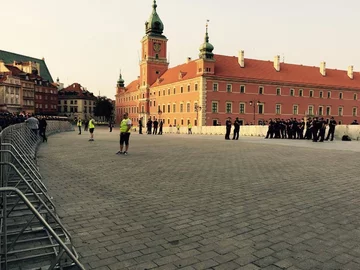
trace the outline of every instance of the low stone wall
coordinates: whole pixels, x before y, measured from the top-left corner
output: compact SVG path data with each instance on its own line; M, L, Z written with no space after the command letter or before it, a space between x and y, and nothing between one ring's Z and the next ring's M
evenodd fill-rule
M354 140L360 140L360 125L337 125L335 131L335 137L339 139L344 135L348 135L350 137ZM226 130L225 126L205 126L201 127L192 127L192 134L211 135L225 135ZM240 136L246 136L265 137L267 132L268 128L267 126L241 126L240 131ZM164 133L171 133L175 134L177 131L177 127L164 127L163 130ZM187 134L188 132L187 127L180 127L180 134ZM233 126L232 131L233 133Z

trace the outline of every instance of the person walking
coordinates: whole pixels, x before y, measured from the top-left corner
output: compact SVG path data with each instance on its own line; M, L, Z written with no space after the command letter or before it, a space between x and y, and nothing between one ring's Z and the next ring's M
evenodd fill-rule
M77 122L77 126L79 131L78 135L81 135L81 133L82 121L80 117Z
M239 138L240 126L240 122L238 117L236 117L236 120L234 122L234 129L233 140L238 140Z
M120 151L119 151L115 154L119 155L122 154L126 155L128 154L129 142L130 134L131 130L132 122L128 117L128 113L123 114L123 118L120 124ZM125 143L125 150L123 153L123 147Z
M95 125L95 121L91 116L88 124L90 134L90 138L89 141L94 141L94 135Z
M40 135L43 139L43 142L47 142L46 131L47 123L45 117L42 117L39 122L39 131Z

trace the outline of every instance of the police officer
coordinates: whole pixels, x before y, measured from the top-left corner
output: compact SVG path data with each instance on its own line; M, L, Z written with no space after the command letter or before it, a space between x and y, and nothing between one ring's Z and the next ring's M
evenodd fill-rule
M94 135L95 125L95 121L91 116L90 118L88 126L89 125L90 138L89 141L94 141Z
M237 116L236 119L234 122L234 129L233 140L237 140L239 139L240 123L239 119Z
M337 124L338 123L334 120L334 116L333 118L332 116L329 122L329 130L327 136L325 140L328 141L330 137L331 136L330 142L331 141L335 140L334 139L335 128Z
M139 126L139 134L144 134L142 133L143 123L143 117L141 117L138 122Z
M322 125L317 117L314 117L312 123L312 132L313 142L317 142L318 140L318 133L320 128L321 127L318 127Z
M232 124L230 116L226 121L226 129L225 140L230 140L230 136L231 128Z
M268 129L267 134L265 138L266 139L270 138L268 137L273 138L274 130L274 123L272 119L270 117L268 124Z
M325 137L326 125L326 120L325 122L324 118L320 118L319 123L319 134L320 142L323 142Z
M82 121L80 117L77 122L77 126L79 131L78 135L81 135L81 133Z

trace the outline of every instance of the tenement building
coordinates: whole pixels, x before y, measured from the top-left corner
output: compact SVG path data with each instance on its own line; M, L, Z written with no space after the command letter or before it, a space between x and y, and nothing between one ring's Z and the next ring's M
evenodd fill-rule
M57 111L57 88L52 85L52 79L44 61L25 56L24 56L3 51L0 51L0 73L3 78L0 84L0 102L2 110L13 113L34 113L38 115L56 115Z
M90 92L85 88L78 83L73 83L67 87L59 90L58 95L59 100L58 103L58 111L59 115L67 116L73 119L89 119L93 115L96 102L96 97ZM63 85L59 82L58 80L58 85Z
M199 58L194 60L187 58L186 63L170 68L167 57L167 39L163 34L164 26L157 12L157 4L154 0L152 13L145 25L145 35L141 41L142 47L140 66L140 76L126 86L121 74L117 84L116 103L117 123L124 112L128 112L131 119L135 122L142 117L145 121L150 118L163 119L165 125L185 125L189 124L205 126L225 124L225 119L238 117L243 124L258 124L270 118L302 118L310 116L321 116L325 118L335 117L340 123L347 124L358 118L360 82L360 73L353 71L353 66L349 66L347 70L339 70L326 68L326 63L322 62L319 67L307 66L280 62L280 56L275 56L273 61L267 61L245 58L244 51L240 51L237 56L230 56L214 54L214 47L209 40L208 27L206 27L205 39L199 50Z

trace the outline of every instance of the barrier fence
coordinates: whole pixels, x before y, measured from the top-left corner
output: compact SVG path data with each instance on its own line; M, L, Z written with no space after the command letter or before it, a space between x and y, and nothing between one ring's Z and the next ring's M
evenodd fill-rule
M61 222L56 212L56 208L44 184L36 162L36 153L42 138L23 123L7 127L0 134L0 252L0 269L85 269L79 261L76 251L71 242L71 236ZM69 122L59 121L48 121L46 136L56 133L75 130Z

